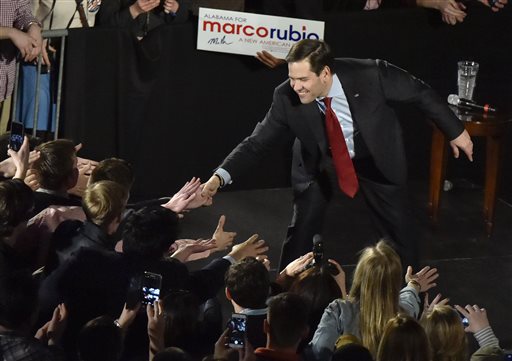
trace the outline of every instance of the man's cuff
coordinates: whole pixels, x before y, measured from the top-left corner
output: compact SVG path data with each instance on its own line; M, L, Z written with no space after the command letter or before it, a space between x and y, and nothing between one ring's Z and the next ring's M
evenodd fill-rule
M215 174L222 178L223 182L222 188L223 187L228 184L232 184L232 180L230 174L226 170L222 168L219 168L215 170Z
M236 261L232 256L228 255L224 256L221 258L228 260L231 264L235 264L236 262Z

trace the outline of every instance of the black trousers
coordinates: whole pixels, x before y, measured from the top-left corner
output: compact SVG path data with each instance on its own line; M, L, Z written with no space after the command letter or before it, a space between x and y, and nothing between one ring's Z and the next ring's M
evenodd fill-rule
M363 197L368 207L379 238L384 238L390 241L401 258L404 269L410 264L414 268L418 266L418 256L417 245L412 236L415 231L414 219L411 215L406 187L388 182L376 168L370 158L360 162L354 161L359 183L359 191L356 197ZM279 270L284 269L289 262L312 250L312 239L315 234L321 234L328 203L334 197L343 197L344 195L339 191L334 170L332 167L319 176L306 190L294 194L293 216L287 232L287 236L282 248Z

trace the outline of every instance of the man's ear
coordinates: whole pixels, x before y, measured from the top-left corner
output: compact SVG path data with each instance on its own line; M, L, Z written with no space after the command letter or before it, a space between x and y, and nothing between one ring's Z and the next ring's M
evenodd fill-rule
M329 66L325 65L322 71L321 75L322 79L326 79L331 76L332 76L332 72Z
M264 319L263 322L263 330L265 334L269 334L270 332L270 326L267 319Z
M232 296L231 296L230 292L226 286L225 289L225 295L227 300L230 301L232 300Z

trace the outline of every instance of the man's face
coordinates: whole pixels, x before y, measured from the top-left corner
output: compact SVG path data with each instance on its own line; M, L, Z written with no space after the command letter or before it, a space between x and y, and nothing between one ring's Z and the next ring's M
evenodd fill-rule
M315 74L311 69L310 63L306 60L301 61L288 63L289 73L290 85L299 97L301 103L306 104L313 102L316 98L326 96L330 89L332 82L332 75L329 68L326 65L319 75Z

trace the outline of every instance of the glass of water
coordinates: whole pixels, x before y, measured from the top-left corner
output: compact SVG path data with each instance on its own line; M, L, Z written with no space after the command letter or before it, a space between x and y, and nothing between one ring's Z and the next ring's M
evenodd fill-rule
M479 68L479 64L473 61L458 61L458 97L471 100L473 99L473 94L476 83L476 79Z

